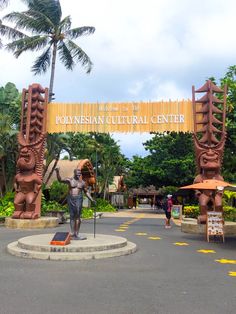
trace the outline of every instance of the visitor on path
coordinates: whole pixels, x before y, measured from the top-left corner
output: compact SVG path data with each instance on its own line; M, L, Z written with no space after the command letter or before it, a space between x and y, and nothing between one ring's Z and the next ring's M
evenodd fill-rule
M133 206L136 210L137 204L137 197L135 194L133 197Z
M69 207L70 218L71 238L74 240L84 240L87 238L86 237L79 235L79 232L81 223L81 219L83 200L83 191L87 197L91 202L95 203L95 202L88 191L85 185L85 183L82 179L82 174L80 170L75 168L74 172L74 176L71 178L66 178L62 179L59 172L59 168L57 168L55 169L58 181L66 184L69 186L69 190L67 198L68 207Z
M170 219L171 221L171 211L173 204L172 195L168 194L167 196L167 200L164 203L164 208L166 217L165 224L165 228L171 228Z

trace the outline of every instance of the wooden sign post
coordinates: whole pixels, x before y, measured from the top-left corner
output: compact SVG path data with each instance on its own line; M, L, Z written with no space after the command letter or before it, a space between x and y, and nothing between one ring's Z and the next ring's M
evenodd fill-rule
M222 237L222 241L224 242L224 231L223 227L224 225L224 221L222 212L208 211L207 214L207 222L206 226L207 240L209 243L211 237L215 237L212 239L214 239L217 237Z

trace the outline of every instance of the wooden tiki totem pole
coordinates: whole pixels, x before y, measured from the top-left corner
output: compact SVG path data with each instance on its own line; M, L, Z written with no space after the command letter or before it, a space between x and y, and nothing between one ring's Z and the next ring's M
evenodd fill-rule
M198 174L195 178L194 183L199 183L209 179L213 179L223 181L223 177L220 174L221 167L226 136L225 126L226 106L226 85L223 90L212 83L209 79L200 89L195 90L194 85L192 90L193 102L194 128L193 138L195 149L195 155ZM196 191L196 195L199 201L200 215L198 218L198 223L206 223L206 215L208 210L212 210L213 208L217 211L223 211L222 202L222 191L199 190L201 191ZM197 101L194 96L198 93L204 93ZM222 100L218 98L220 94L223 94Z
M16 175L14 180L15 196L14 203L15 209L12 218L23 219L35 219L40 217L41 207L41 188L43 176L43 167L44 153L46 141L46 117L48 98L48 88L44 89L38 84L33 84L29 86L28 90L23 89L22 98L21 121L20 131L18 135L19 154L16 166L17 168Z

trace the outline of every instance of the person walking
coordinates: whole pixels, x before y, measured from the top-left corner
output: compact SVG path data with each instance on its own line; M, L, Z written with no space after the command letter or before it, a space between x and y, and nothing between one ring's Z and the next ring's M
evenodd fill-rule
M165 223L165 227L166 229L171 228L170 219L171 221L171 211L173 204L172 195L168 194L167 197L167 199L164 206L166 207L164 208L166 217Z
M55 169L58 181L67 184L69 188L69 190L67 198L67 202L69 209L70 218L71 238L74 240L84 240L87 238L86 237L79 235L79 232L81 223L81 219L83 200L83 191L87 197L91 202L96 203L95 201L90 194L87 189L85 183L82 178L82 174L80 169L74 169L74 176L70 178L66 178L62 179L60 175L59 168L57 168Z

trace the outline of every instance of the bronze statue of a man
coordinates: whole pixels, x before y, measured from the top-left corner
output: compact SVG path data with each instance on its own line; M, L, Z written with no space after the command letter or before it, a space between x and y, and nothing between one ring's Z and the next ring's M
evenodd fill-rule
M83 191L87 197L91 202L95 203L94 199L91 196L86 187L85 181L83 181L82 176L81 170L77 169L74 170L74 176L70 178L69 177L62 179L59 172L59 168L54 169L56 172L58 181L67 184L69 188L69 192L67 198L68 207L69 207L70 218L71 238L74 240L84 240L87 238L86 237L79 235L79 232L81 223L81 219L83 200Z

